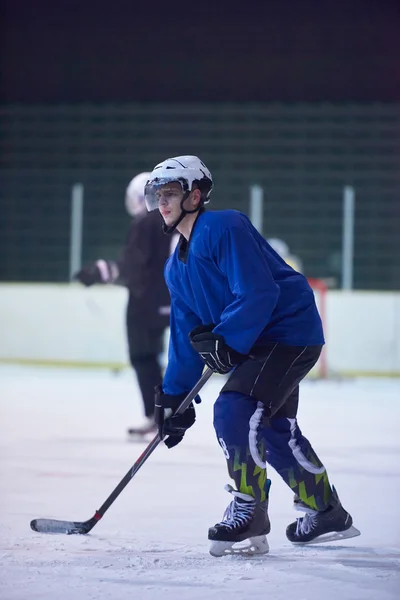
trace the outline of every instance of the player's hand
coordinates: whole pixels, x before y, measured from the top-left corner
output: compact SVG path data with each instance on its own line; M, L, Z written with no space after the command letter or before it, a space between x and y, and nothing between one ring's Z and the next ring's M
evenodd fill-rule
M118 267L113 261L97 260L97 261L86 264L81 270L74 275L74 279L76 279L88 287L94 284L105 283L112 283L118 276Z
M240 353L228 346L224 340L223 336L213 333L214 325L202 325L197 327L190 332L189 337L192 347L199 353L205 364L215 372L222 374L227 374L236 366L248 358L247 356Z
M181 442L187 429L193 425L196 419L193 401L186 410L181 414L177 415L173 415L187 395L186 393L178 395L169 395L163 393L161 385L155 387L155 409L154 418L158 427L159 435L169 449ZM196 404L201 401L198 395L195 400Z

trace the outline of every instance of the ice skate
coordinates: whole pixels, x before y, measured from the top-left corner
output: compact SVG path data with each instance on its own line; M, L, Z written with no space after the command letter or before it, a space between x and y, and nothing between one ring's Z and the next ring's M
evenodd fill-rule
M335 488L333 487L333 493L328 508L323 511L316 511L309 508L297 497L297 502L295 495L294 503L296 510L302 510L306 512L305 516L298 519L287 527L286 534L288 540L294 544L311 544L342 540L360 535L360 531L354 527L351 515L342 507Z
M145 421L142 425L136 427L132 427L127 430L129 441L136 441L140 442L145 441L149 438L157 433L157 427L154 421L154 417L147 417Z
M219 557L229 554L240 554L249 556L268 553L269 548L266 536L270 531L270 524L267 512L268 506L268 499L258 504L257 505L253 497L247 494L236 491L229 484L224 488L233 495L234 499L227 508L223 516L223 520L209 529L208 535L208 539L211 540L210 553L212 556ZM247 542L239 547L235 545L240 542Z

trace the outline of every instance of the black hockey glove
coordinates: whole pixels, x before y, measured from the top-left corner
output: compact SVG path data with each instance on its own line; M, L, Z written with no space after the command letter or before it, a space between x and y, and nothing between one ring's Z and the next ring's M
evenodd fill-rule
M194 406L192 402L183 414L171 416L168 415L175 412L185 398L187 394L173 395L164 394L161 385L155 387L155 409L154 418L158 428L159 434L168 448L172 448L181 442L187 429L193 425L196 419ZM200 396L196 396L195 400L196 404L201 402Z
M198 352L205 363L210 368L215 372L222 374L228 374L235 366L248 358L247 356L240 353L228 346L222 336L212 332L215 326L211 324L198 326L189 333L189 337L192 347Z
M76 279L86 286L90 286L94 284L103 283L113 283L118 277L119 274L117 265L114 261L98 260L84 266L81 270L74 275L74 279Z

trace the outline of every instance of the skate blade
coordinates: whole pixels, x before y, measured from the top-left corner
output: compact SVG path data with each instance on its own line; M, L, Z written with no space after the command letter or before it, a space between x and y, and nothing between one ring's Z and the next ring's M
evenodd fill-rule
M127 439L128 443L147 443L152 440L150 435L134 434L128 434Z
M312 544L326 543L334 541L338 541L355 537L356 537L362 534L356 527L352 526L350 528L344 531L338 532L332 532L319 536L313 540L306 542L290 542L294 545L299 546L314 545Z
M213 557L221 557L227 555L235 555L252 556L265 554L269 552L269 547L267 539L265 535L253 537L238 543L233 542L217 541L212 541L209 552ZM242 546L239 544L245 544L247 541L247 544Z
M132 431L132 432L127 431L127 441L133 443L148 443L153 439L157 432L157 430L148 432L143 433L137 432Z

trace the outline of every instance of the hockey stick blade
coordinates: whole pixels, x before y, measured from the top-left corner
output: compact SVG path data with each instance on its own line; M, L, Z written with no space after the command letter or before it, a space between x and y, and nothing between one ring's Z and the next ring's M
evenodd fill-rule
M84 535L90 532L91 530L103 516L130 481L162 441L158 433L145 449L134 464L104 502L91 519L83 522L67 521L51 519L35 519L31 521L30 526L32 530L39 533L52 534L80 534ZM183 413L189 405L194 399L213 373L211 369L207 368L199 380L183 401L176 411L179 414Z
M56 534L65 534L69 535L74 534L80 534L84 535L88 533L99 520L93 517L87 521L83 522L66 521L50 519L33 519L30 524L32 530L39 533Z

